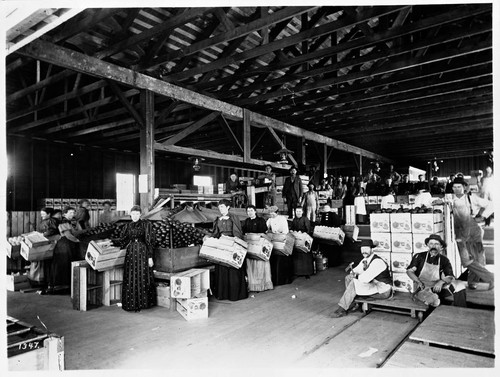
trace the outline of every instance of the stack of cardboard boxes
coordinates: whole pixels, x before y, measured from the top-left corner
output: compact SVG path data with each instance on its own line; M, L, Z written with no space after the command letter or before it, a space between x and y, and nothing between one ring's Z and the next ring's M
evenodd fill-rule
M398 291L408 292L408 288L412 289L413 285L406 273L406 269L410 263L413 255L417 253L426 251L425 239L431 234L438 234L444 239L444 230L443 213L415 213L405 212L403 213L374 213L370 214L370 224L371 238L376 245L375 253L386 261L390 268L393 277L394 289Z

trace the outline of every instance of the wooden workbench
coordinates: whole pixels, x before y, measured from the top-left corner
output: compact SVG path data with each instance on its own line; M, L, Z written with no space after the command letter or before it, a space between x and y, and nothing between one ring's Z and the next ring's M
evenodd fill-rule
M410 337L410 340L422 342L425 344L433 344L492 355L494 355L494 339L495 335L494 316L494 311L491 311L450 306L438 306L415 331Z

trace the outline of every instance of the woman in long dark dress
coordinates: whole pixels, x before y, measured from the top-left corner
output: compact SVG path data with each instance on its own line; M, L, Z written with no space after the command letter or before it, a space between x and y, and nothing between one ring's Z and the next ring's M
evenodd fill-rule
M305 253L299 250L295 249L292 255L294 266L294 272L295 276L305 276L307 280L314 272L314 266L313 257L311 252ZM295 210L295 216L290 227L290 231L296 231L311 234L311 227L309 219L305 216L303 216L303 211L302 207L297 207Z
M138 206L133 206L130 211L132 221L125 226L119 239L113 240L114 243L126 248L121 298L123 310L138 312L143 309L156 305L156 288L154 283L153 264L153 250L155 242L155 237L150 221L140 219L142 209Z
M273 286L275 287L281 285L289 284L294 280L293 261L292 256L285 256L273 249L270 259L271 274ZM269 209L270 218L266 222L269 233L274 233L287 234L289 231L287 217L278 215L278 207L272 205Z
M249 291L258 292L273 289L271 274L270 262L258 259L252 259L246 258ZM247 213L249 217L243 222L242 229L244 234L251 233L265 233L267 229L266 221L262 218L256 215L256 207L250 204L247 208Z
M58 227L61 237L58 241L54 249L53 256L51 262L49 277L48 288L46 293L50 294L57 293L65 294L69 292L71 281L71 262L75 261L79 259L79 241L77 237L82 231L78 224L74 219L75 211L74 207L64 207L62 214L62 220Z
M46 288L49 279L51 260L41 260L39 261L33 261L30 263L29 280L32 287ZM53 212L52 208L45 207L40 210L41 222L37 226L36 231L41 233L48 238L52 238L59 234L57 220L51 217Z
M216 298L220 300L226 300L235 301L248 298L248 293L247 284L245 279L246 273L246 259L240 269L226 266L215 264L214 279L215 285L212 290ZM229 213L230 202L224 199L219 201L218 208L221 215L214 222L212 233L212 237L218 238L222 235L234 237L243 238L241 224L240 220L234 215Z

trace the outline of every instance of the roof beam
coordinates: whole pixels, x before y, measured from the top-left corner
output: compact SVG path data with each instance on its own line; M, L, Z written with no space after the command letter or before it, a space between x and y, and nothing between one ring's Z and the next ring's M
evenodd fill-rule
M20 54L32 57L87 74L111 80L140 89L147 89L157 94L185 102L195 106L218 112L235 119L243 120L243 109L239 107L215 99L165 82L161 80L85 55L41 40L37 40L20 50ZM264 127L268 126L279 131L327 144L329 146L349 152L362 155L366 157L390 162L392 161L384 157L354 146L299 128L257 113L251 112L252 124L256 123Z
M196 43L195 43L180 50L163 55L153 60L148 66L140 65L136 67L131 67L140 71L143 70L149 70L167 62L178 58L187 56L216 45L230 41L259 30L267 26L309 11L317 7L285 7L284 9L239 27L233 28L223 33Z
M194 122L190 125L180 132L174 135L171 138L161 143L166 146L175 144L189 135L195 132L206 124L210 122L216 118L220 114L216 112L213 112Z

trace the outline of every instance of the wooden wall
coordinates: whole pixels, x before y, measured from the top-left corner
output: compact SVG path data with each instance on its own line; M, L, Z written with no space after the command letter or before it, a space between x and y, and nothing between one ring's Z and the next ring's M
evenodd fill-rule
M8 174L6 192L6 211L36 211L41 208L40 200L44 198L54 198L99 199L116 198L116 173L126 173L139 175L139 155L135 153L128 153L40 140L8 136L7 142ZM193 185L193 174L212 176L214 184L226 182L232 170L240 176L254 177L264 170L246 169L234 169L229 166L203 164L199 173L192 170L192 162L185 158L170 158L157 154L155 162L156 188L167 188L177 183L189 185Z

